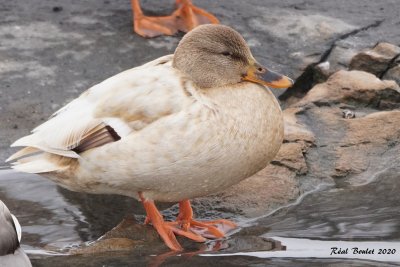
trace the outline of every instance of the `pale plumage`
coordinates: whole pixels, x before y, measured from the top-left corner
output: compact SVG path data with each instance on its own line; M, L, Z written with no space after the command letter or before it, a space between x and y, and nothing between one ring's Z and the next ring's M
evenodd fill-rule
M13 166L17 170L34 173L42 173L71 190L95 193L113 193L136 197L139 190L151 199L163 201L176 201L208 194L234 184L264 167L272 159L264 155L267 151L273 155L277 152L281 142L282 121L280 116L267 116L267 114L280 114L279 105L271 93L261 86L253 83L243 83L227 88L208 89L200 92L194 88L192 83L184 78L171 65L172 56L168 56L156 60L144 66L123 72L91 88L52 116L50 120L34 129L32 134L16 141L12 146L25 146L36 148L29 152L45 151L45 153L22 159ZM107 125L111 126L122 139L84 152L80 155L72 150L93 130ZM187 185L184 181L191 181L192 189ZM271 125L276 125L276 130L271 132Z
M40 173L70 190L94 193L119 194L142 199L151 221L170 248L178 250L181 246L163 235L164 228L157 228L158 223L154 221L154 210L147 200L180 201L216 192L237 183L264 168L278 152L283 138L282 114L278 103L272 93L260 83L278 87L287 87L290 83L289 79L268 71L255 61L244 41L236 32L226 26L201 26L182 39L174 55L165 56L144 65L118 74L89 89L76 99L58 111L46 122L34 129L31 134L16 141L12 146L27 146L9 158L16 161L12 167L23 172ZM202 237L189 237L198 241L203 241ZM199 34L208 38L198 38ZM172 228L172 232L182 231Z

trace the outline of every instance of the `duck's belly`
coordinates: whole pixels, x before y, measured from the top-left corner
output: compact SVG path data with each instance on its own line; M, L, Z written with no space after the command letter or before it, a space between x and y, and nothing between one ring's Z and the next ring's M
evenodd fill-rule
M119 194L136 197L138 192L142 192L146 198L161 201L177 201L206 195L220 191L252 175L265 167L277 153L282 142L283 128L280 108L276 102L269 105L255 101L247 114L235 114L234 111L204 110L199 114L195 112L183 113L167 121L156 123L125 139L84 154L75 175L76 188L92 193L106 193Z

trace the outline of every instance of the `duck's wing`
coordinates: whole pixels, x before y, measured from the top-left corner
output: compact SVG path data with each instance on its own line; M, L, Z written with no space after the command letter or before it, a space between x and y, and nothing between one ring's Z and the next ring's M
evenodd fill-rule
M85 91L81 96L74 100L51 116L49 120L35 128L30 135L21 138L10 146L26 146L6 160L8 161L17 160L12 167L25 172L38 173L59 170L60 165L48 160L50 156L55 156L77 160L84 151L104 145L111 142L115 142L159 119L179 111L183 107L186 97L179 72L171 66L172 56L166 56L136 68L120 73Z

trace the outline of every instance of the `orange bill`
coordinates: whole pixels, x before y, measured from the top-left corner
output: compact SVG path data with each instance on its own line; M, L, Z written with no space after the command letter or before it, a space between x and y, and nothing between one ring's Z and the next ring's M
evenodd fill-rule
M261 67L258 63L254 63L256 64L251 65L248 71L244 76L243 79L244 81L248 81L260 84L273 88L288 88L292 86L293 84L293 80L283 75L274 72L267 69L268 68Z

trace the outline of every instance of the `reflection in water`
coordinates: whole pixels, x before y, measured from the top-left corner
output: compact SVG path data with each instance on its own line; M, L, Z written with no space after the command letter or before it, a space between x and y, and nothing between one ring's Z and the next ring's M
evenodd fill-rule
M169 258L176 256L178 256L188 260L194 256L199 255L202 253L209 252L216 252L227 247L225 247L223 242L221 241L215 241L217 242L213 242L206 244L202 244L201 247L197 250L189 252L184 252L170 251L159 255L155 255L152 259L150 259L147 266L150 267L158 267L165 263Z

